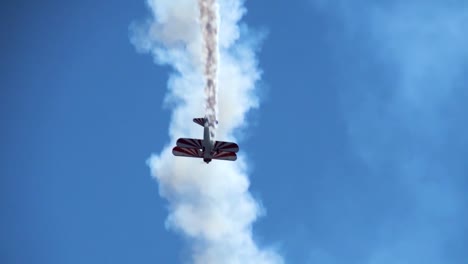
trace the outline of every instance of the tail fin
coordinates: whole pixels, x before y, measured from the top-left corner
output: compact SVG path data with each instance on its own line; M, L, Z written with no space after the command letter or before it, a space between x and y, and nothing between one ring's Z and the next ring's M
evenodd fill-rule
M199 124L199 125L204 127L205 126L206 118L194 118L193 121L194 122L198 124Z

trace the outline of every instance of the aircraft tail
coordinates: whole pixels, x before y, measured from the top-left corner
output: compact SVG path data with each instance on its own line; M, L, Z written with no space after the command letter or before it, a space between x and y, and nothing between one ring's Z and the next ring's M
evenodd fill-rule
M194 118L193 121L194 122L204 127L206 122L208 122L208 120L205 116L204 118ZM216 124L218 124L218 122L216 119Z
M193 121L194 122L198 124L199 124L199 125L204 127L205 126L205 122L208 120L205 118L194 118Z

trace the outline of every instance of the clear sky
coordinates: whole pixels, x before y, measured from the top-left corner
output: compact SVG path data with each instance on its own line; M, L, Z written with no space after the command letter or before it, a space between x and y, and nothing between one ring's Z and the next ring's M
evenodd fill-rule
M468 99L468 2L434 0L356 1L332 0L260 1L246 1L248 12L243 21L255 30L267 33L259 51L259 63L264 75L257 90L261 100L260 108L248 114L249 125L239 143L247 157L252 194L265 206L266 215L254 224L255 240L263 247L274 247L289 264L464 264L468 262L468 123L466 103ZM170 68L155 65L151 56L138 54L129 40L129 24L149 15L144 1L46 1L4 1L0 10L1 50L0 91L0 263L182 263L187 249L187 243L176 234L166 230L167 202L158 196L158 183L151 177L146 161L151 153L159 153L169 140L168 131L170 109L163 107Z

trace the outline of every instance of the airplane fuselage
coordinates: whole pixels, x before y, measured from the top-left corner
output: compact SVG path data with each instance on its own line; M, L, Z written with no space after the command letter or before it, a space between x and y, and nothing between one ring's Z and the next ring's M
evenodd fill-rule
M212 158L213 141L211 138L210 133L208 122L206 122L204 126L203 148L204 162L208 163L211 162Z

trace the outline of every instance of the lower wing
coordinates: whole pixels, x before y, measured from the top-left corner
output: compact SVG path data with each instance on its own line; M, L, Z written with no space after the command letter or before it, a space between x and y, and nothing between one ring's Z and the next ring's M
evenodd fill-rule
M237 157L236 153L232 152L218 151L220 152L215 152L212 157L212 159L225 160L234 161L238 158Z
M215 141L214 147L213 150L217 152L233 152L235 153L239 151L239 147L236 143L230 142L219 141Z
M197 149L191 148L184 148L176 146L176 147L173 148L172 152L174 156L190 157L197 158L203 158L203 155L201 151Z
M197 149L202 149L203 147L202 140L198 139L188 138L179 138L176 143L177 146L182 148Z

